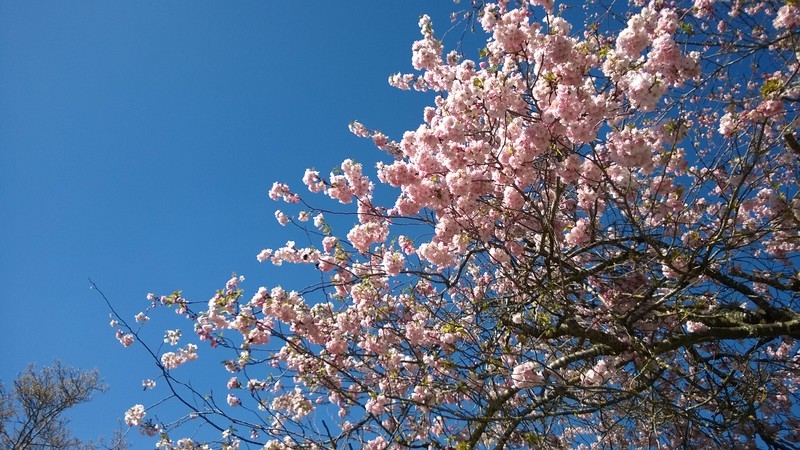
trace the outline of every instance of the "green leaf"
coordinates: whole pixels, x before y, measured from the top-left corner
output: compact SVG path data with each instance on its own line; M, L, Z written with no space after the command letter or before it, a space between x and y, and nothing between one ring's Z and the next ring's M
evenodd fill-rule
M783 88L783 82L778 79L769 79L763 85L760 90L762 97L766 98L775 93L780 92Z

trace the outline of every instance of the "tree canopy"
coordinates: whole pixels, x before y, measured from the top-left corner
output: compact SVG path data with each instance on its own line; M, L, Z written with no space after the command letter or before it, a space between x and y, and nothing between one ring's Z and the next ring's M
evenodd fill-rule
M13 450L61 449L87 449L96 448L90 443L86 443L73 436L68 427L69 419L63 415L69 409L82 403L90 402L95 393L106 391L106 386L100 381L97 371L85 371L66 366L57 361L51 366L47 366L37 370L32 364L12 382L12 388L7 391L0 382L0 443L2 447ZM120 443L115 448L124 448L124 444Z
M179 293L150 296L151 308L136 318L142 322L157 310L171 308L190 318L192 331L166 330L164 351L143 343L153 356L161 378L188 410L186 420L205 421L222 433L215 445L224 447L305 448L796 448L800 443L798 388L800 381L800 211L798 121L800 98L800 5L793 1L632 1L628 4L591 2L582 7L545 0L458 4L451 26L469 28L486 42L481 50L446 49L428 15L419 19L421 38L412 44L412 72L390 76L392 86L436 94L418 126L395 139L355 121L349 127L384 151L374 174L349 158L327 176L309 168L302 180L308 195L290 184L275 182L269 197L286 204L275 219L300 229L286 245L259 253L264 263L306 265L311 275L306 286L263 286L246 295L236 275L206 303L187 300ZM160 448L195 448L204 443L175 436L185 421L163 422L145 418L152 408L137 404L126 413L126 422L160 438ZM182 382L205 347L227 355L219 386L205 388ZM138 329L117 317L117 337L126 347L137 341ZM394 188L395 196L376 195L376 182ZM351 214L358 222L344 229L339 214ZM225 390L225 404L206 392ZM326 197L342 206L323 207Z

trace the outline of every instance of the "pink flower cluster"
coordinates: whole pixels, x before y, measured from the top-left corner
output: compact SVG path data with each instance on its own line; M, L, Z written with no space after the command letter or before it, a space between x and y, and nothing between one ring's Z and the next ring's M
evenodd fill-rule
M530 388L541 384L544 378L541 371L537 371L535 363L531 361L519 364L514 367L511 376L511 380L514 387L521 389Z
M161 355L161 364L167 369L174 369L187 362L193 361L197 359L197 346L193 344L187 344L185 347L180 349L176 352L167 352Z
M125 423L129 426L137 426L142 425L144 417L146 416L146 412L144 406L138 403L126 411L124 417Z
M116 336L117 340L125 347L129 347L135 340L135 336L131 333L125 333L121 330L116 330Z

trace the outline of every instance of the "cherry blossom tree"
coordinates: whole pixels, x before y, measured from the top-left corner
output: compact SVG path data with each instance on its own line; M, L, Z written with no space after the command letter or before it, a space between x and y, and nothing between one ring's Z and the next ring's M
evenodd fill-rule
M268 195L284 205L275 218L300 230L286 245L257 254L263 263L306 265L312 281L303 286L263 286L244 293L241 277L234 276L207 302L188 301L179 293L149 296L151 307L136 318L140 323L160 309L176 309L194 329L166 331L164 350L140 341L155 359L159 376L188 414L170 423L146 418L157 406L134 405L124 417L128 424L160 437L160 448L196 448L203 443L175 435L186 421L202 421L222 433L215 444L228 449L251 444L268 448L797 448L800 444L800 266L800 147L797 134L800 99L800 6L795 1L635 0L625 5L596 2L581 7L544 0L510 0L493 3L474 2L452 18L486 39L484 48L470 55L445 48L427 15L420 19L421 38L413 43L412 72L392 75L390 85L436 95L421 124L394 140L355 121L350 129L385 152L374 174L349 158L328 176L309 168L303 177L303 189L276 181ZM213 351L228 355L213 395L185 381L198 354ZM140 329L116 316L117 337L126 347L136 342ZM340 213L356 214L357 224L341 229ZM394 199L376 194L376 182L394 188ZM322 207L327 197L340 206Z

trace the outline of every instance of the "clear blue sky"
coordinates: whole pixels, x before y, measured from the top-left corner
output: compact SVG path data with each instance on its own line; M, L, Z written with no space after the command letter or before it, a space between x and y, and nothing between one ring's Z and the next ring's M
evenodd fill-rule
M205 300L235 271L247 276L246 290L272 284L302 287L304 280L286 280L270 266L257 264L255 256L262 248L281 246L288 238L272 217L277 205L266 196L273 180L284 180L299 187L304 168L311 165L325 173L348 156L368 163L383 157L371 144L348 133L347 124L355 118L394 137L418 126L427 95L394 90L385 82L390 73L410 70L411 43L419 37L418 15L430 11L439 32L449 28L450 1L134 1L0 1L0 277L4 341L0 351L0 378L8 384L28 363L48 364L57 358L73 366L98 369L112 390L73 413L74 430L84 440L110 434L128 407L142 401L141 379L155 374L141 350L123 348L115 341L106 309L87 281L90 276L129 319L145 306L146 292L167 293L180 288L190 299ZM129 435L139 449L153 447L134 432Z

